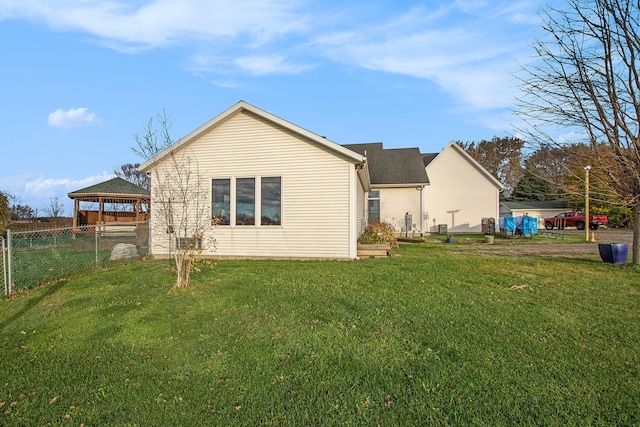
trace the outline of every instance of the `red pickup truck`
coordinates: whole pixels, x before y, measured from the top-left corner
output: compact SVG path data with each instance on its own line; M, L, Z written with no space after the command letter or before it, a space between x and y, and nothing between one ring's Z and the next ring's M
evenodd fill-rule
M578 230L584 230L585 226L585 216L583 211L574 211L570 212L566 212L556 215L555 217L545 218L544 223L546 229L551 230L555 228L562 229L566 227L571 227L575 226ZM608 222L608 219L606 215L591 215L589 222L589 226L591 230L597 230L599 226L606 226Z

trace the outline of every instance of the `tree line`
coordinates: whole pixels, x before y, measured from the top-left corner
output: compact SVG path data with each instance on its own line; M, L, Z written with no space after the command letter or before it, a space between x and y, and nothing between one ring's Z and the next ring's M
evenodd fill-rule
M18 198L9 193L0 190L0 234L4 233L8 225L14 221L24 221L35 222L43 218L55 220L64 216L64 204L59 200L58 196L51 197L48 205L39 211L37 208L34 208L27 204L21 203Z
M578 143L562 145L542 145L534 147L517 137L495 137L490 140L473 141L469 142L456 141L466 152L502 183L505 189L500 200L525 201L564 201L569 209L582 210L585 204L585 166L591 166L589 192L592 213L608 215L611 227L629 227L633 218L629 200L610 191L613 182L604 165L613 160L603 155L595 157L589 145Z

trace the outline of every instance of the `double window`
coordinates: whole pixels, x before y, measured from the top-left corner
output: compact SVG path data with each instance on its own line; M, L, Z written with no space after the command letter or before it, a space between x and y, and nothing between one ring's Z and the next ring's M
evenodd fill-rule
M229 178L212 180L212 221L220 225L234 225L238 226L249 225L281 225L282 198L281 185L281 177L253 177L249 178Z

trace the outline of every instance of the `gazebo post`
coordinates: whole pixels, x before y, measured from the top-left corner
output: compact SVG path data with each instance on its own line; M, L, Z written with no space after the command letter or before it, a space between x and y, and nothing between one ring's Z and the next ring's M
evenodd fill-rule
M77 220L78 214L78 208L79 202L75 197L73 200L73 208L72 229L72 239L76 239L76 232L78 224L78 218Z
M74 201L73 216L72 227L75 229L78 225L78 218L77 220L78 212L78 206L79 202L78 199L74 198L73 201Z
M104 203L104 199L101 197L99 197L99 205L98 220L98 224L102 224L103 222L103 215Z

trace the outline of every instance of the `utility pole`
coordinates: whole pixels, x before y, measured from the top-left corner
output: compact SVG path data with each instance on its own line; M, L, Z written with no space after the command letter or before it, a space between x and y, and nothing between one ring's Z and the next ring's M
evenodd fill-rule
M590 241L590 226L589 203L589 173L593 166L588 165L584 167L585 173L585 238L587 242Z

